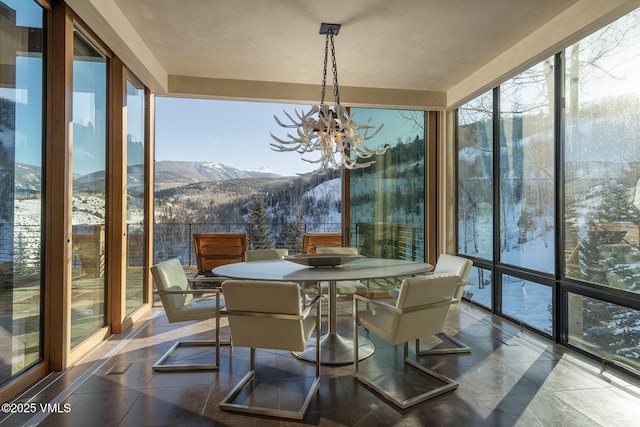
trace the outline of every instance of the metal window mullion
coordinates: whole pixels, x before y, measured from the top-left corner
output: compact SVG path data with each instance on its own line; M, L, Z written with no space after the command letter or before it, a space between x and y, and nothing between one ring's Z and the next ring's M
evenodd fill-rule
M555 166L554 176L555 202L555 278L552 305L552 335L555 343L568 342L568 299L560 284L560 280L564 275L564 251L565 247L564 240L564 170L564 116L565 98L564 75L565 70L564 63L564 50L555 55L554 84L554 152L555 156L554 160Z
M493 177L493 228L492 232L493 238L492 283L492 303L491 311L495 314L501 314L502 310L502 297L501 293L502 287L502 282L496 266L499 264L500 256L500 176L500 86L496 86L493 91L493 127L492 132L493 160L492 165L493 169L492 173Z

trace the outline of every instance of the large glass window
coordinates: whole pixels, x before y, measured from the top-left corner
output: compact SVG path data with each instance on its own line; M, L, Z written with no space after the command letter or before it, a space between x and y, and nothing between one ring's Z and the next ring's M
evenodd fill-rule
M389 147L384 155L375 157L375 163L369 167L351 170L350 191L351 217L350 217L352 245L358 247L361 254L370 257L424 261L425 235L425 118L423 112L410 111L360 109L352 108L355 121L366 121L370 116L372 125L384 124L383 129L366 144L371 148L380 148L387 144Z
M144 183L145 145L145 92L144 87L135 77L130 75L127 81L126 110L126 131L127 139L126 143L127 175L126 221L127 225L126 236L127 251L126 276L126 314L130 313L143 304L144 252L145 233L144 228L144 205L145 187Z
M488 92L459 108L458 113L457 144L457 182L458 252L467 255L492 260L493 256L493 121L493 92Z
M568 48L565 55L566 81L565 145L564 149L565 163L565 273L568 277L640 294L640 75L640 11L637 10Z
M640 370L640 335L638 331L640 327L640 311L597 299L569 293L568 298L568 343L592 353L604 359L632 366L636 370Z
M502 276L502 313L529 325L548 334L552 333L553 310L552 309L552 287L544 285L512 276L504 274Z
M469 285L466 286L463 295L463 297L475 303L491 309L492 305L492 284L493 282L491 270L486 269L474 266L472 268L468 278Z
M478 114L491 99L484 95L462 106L458 113L457 141L458 147L458 253L491 260L482 245L491 246L500 258L481 266L492 268L499 280L491 283L489 271L474 267L464 297L547 333L566 327L568 343L603 358L638 368L639 341L636 334L640 320L637 301L640 287L640 102L640 8L562 51L564 82L561 88L554 88L554 61L548 59L499 86L499 123L493 130L497 170L488 173L490 161L481 162L482 148L491 133L484 128L491 120ZM566 278L572 279L572 292L562 293L558 304L569 309L563 319L553 318L553 286L567 287ZM499 183L498 205L494 206L489 196L483 198L481 180L488 175ZM481 201L500 209L495 221L485 214L487 224L481 225ZM556 123L553 100L558 95L563 101L563 119ZM491 293L484 290L491 285L499 307L491 306ZM554 171L557 155L562 159L563 171ZM562 209L562 227L557 227L558 209ZM563 194L563 206L557 206L556 194ZM549 273L539 277L527 270ZM584 295L574 286L580 280ZM555 242L556 234L563 240L561 246ZM561 260L560 270L556 270L556 260ZM619 304L627 293L626 305Z
M0 4L0 361L0 383L7 381L40 360L42 356L42 296L41 279L42 188L43 60L43 11L35 2L18 0L2 0Z
M72 160L73 178L72 201L72 221L73 245L71 305L71 343L72 347L89 335L105 325L105 276L106 254L105 211L106 191L106 128L107 62L105 57L76 27L74 31L73 86L73 133Z
M500 86L499 160L500 206L499 239L500 261L511 265L550 273L554 272L555 189L554 168L554 92L553 57L536 65Z
M179 258L184 265L196 265L192 234L226 232L247 233L248 247L267 247L286 248L292 254L301 252L303 233L338 232L342 231L342 203L341 170L331 169L324 174L312 174L318 167L318 153L281 152L273 150L271 144L276 142L269 135L284 139L291 130L281 127L274 119L274 115L289 124L285 114L295 117L297 113L307 112L311 107L276 103L155 97L154 166L155 175L154 260L158 262L170 258ZM246 117L252 117L250 126L246 126Z

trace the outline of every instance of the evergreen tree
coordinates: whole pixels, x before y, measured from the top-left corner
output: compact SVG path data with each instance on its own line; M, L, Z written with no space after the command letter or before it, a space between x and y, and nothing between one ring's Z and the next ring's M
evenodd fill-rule
M278 246L289 248L291 253L297 253L301 252L302 244L302 239L305 229L302 213L300 210L296 210L293 221L287 223L278 239Z
M637 266L640 261L640 257L629 243L625 241L626 231L609 226L620 222L637 223L639 218L628 189L632 187L632 183L625 182L625 171L622 171L619 177L606 183L600 191L600 205L588 219L586 236L582 239L580 247L580 264L583 269L583 278L594 283L637 293L640 289L640 272ZM593 351L606 358L613 359L620 357L637 361L638 355L637 349L640 344L640 316L637 310L593 298L585 298L583 304L583 328L584 340L594 346ZM593 269L598 265L601 269Z
M269 226L269 221L266 204L263 194L256 194L253 199L249 207L249 218L250 230L249 234L250 240L250 249L268 249L274 247L270 237Z

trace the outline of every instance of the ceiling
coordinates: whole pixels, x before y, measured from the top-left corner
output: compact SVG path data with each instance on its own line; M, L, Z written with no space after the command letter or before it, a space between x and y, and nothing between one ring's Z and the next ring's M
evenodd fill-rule
M343 24L335 42L340 86L412 91L447 92L560 15L582 0L319 0L68 0L69 5L83 12L83 5L88 3L108 20L119 16L124 17L129 34L119 29L121 39L135 39L148 49L149 59L137 57L140 62L152 63L169 77L186 77L316 85L321 83L325 39L318 31L322 22ZM99 1L113 5L106 9ZM163 87L170 94L171 86Z

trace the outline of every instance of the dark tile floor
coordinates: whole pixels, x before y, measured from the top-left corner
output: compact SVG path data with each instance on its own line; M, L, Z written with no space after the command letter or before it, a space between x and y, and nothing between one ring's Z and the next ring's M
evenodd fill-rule
M640 425L640 382L608 369L602 378L598 364L463 302L460 310L449 312L446 331L472 347L472 354L428 356L420 357L420 363L459 381L458 389L405 410L399 410L353 379L353 366L323 366L321 385L302 422L288 421L238 414L219 410L218 403L247 370L249 362L248 349L223 347L220 370L216 372L158 373L150 368L177 338L212 339L212 321L186 324L168 324L161 308L154 308L148 319L142 321L132 330L108 340L75 366L62 373L54 373L17 398L16 402L48 403L50 409L32 414L14 415L1 421L1 425L86 426L205 426L210 425L251 426L304 424L327 426L514 426L625 426ZM289 402L300 396L296 378L313 376L313 365L297 360L288 352L260 350L257 355L257 370L263 369L259 384L271 399ZM392 347L372 337L376 346L375 354L361 364L361 369L374 376L383 373L384 378L392 378L391 372L402 365L402 346ZM399 391L414 384L412 371L398 370L392 376L400 380ZM196 359L202 357L203 350L182 348L181 357ZM339 330L350 335L350 317L344 315L339 317ZM275 393L275 382L286 386L286 397ZM349 311L350 302L343 302L343 311Z

